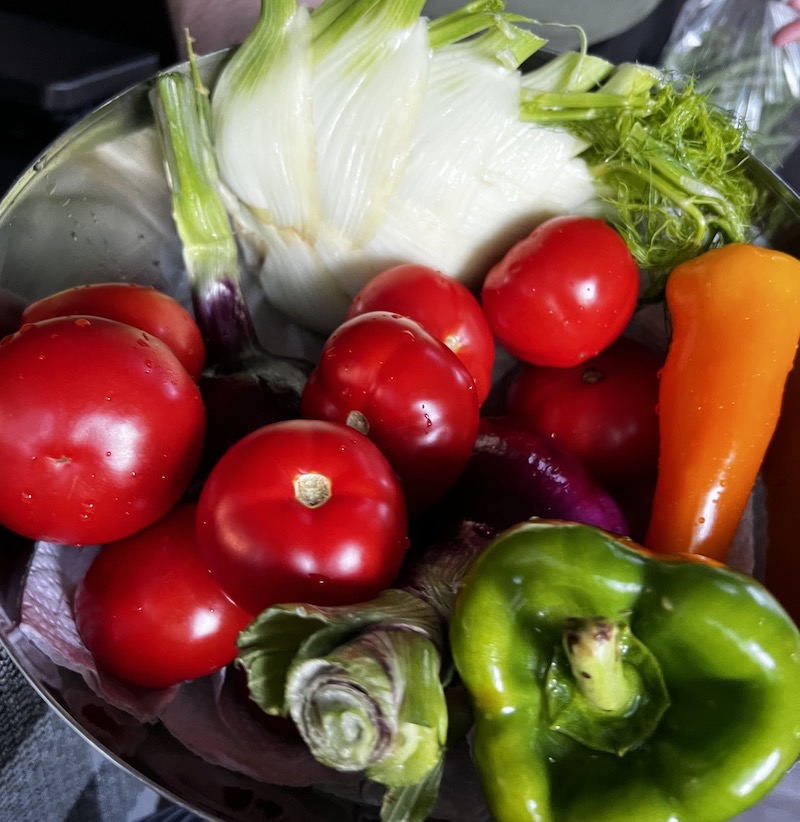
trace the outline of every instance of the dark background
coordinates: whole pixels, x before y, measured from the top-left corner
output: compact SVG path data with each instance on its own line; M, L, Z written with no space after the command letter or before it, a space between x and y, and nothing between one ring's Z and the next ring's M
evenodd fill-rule
M111 3L101 4L84 0L1 0L0 11L25 15L63 27L76 29L91 33L98 37L157 52L168 62L174 55L174 49L165 0L139 0L135 3Z
M139 0L135 3L57 2L50 0L0 0L0 191L5 191L13 181L60 132L108 98L178 60L164 0Z

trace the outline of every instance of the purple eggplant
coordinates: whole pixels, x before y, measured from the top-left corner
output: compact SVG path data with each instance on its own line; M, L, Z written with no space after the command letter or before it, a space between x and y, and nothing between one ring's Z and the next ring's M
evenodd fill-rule
M193 283L193 303L195 316L204 338L207 356L206 366L198 381L206 409L207 425L204 447L194 486L195 490L227 449L244 436L267 424L300 417L300 397L313 365L310 361L274 354L263 347L259 341L237 279L229 278L206 291L200 282Z
M590 524L619 535L629 535L629 528L621 509L609 493L590 476L579 461L550 438L528 429L508 416L482 417L473 452L460 478L450 490L444 503L449 517L486 523L498 529L503 529L532 517L552 518Z

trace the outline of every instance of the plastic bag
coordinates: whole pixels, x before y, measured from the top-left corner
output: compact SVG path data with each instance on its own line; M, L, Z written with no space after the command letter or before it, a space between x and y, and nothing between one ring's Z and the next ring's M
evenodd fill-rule
M748 132L747 147L757 157L773 168L779 167L800 140L800 43L778 46L773 43L774 33L798 18L798 13L786 3L775 0L687 0L679 13L669 39L662 53L661 62L665 69L695 78L696 88L708 94L717 105L729 111Z

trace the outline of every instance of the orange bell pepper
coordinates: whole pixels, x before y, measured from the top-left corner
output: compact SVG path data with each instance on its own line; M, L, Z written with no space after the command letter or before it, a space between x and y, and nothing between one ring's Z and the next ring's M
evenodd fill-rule
M659 383L660 448L659 467L651 516L644 542L647 547L657 552L701 554L721 561L727 554L779 418L784 387L800 337L800 261L787 254L747 244L730 244L703 254L676 267L667 281L666 298L674 330Z

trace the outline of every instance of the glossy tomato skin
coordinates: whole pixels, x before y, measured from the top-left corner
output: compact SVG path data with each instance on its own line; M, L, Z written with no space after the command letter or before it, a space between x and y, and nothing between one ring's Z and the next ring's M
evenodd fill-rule
M170 347L192 376L198 378L204 366L205 348L201 332L192 315L177 300L153 287L133 283L105 282L71 287L43 298L28 305L22 313L22 323L31 323L62 316L77 315L90 315L103 317L125 323L142 330L163 341Z
M100 668L129 683L152 688L163 688L212 673L230 663L236 656L237 635L250 622L250 615L236 605L226 596L200 556L195 539L195 505L178 506L156 523L125 539L110 543L102 547L77 587L75 598L75 618L79 633Z
M400 478L412 515L425 510L438 500L455 481L469 458L478 430L480 406L472 378L456 355L415 321L397 314L377 311L362 314L344 322L326 341L318 365L310 376L301 399L301 411L304 418L332 420L354 426L377 444Z
M419 264L401 264L385 270L368 281L355 297L347 314L347 319L371 311L386 311L401 314L419 322L427 331L450 348L461 360L472 377L481 403L486 399L491 386L495 352L494 338L478 299L463 283L437 270Z
M94 317L68 317L28 324L0 342L0 492L0 523L28 538L78 545L104 543L125 537L162 517L182 496L198 464L205 428L205 411L197 385L166 344L142 331L116 321Z
M588 471L605 486L614 487L640 481L656 472L659 438L657 413L659 373L664 357L640 342L623 336L598 355L577 366L560 368L523 365L515 375L508 389L508 412L535 430L552 437L581 461Z
M326 421L293 420L266 425L234 444L213 468L199 496L197 518L198 546L209 568L230 597L253 615L278 602L307 602L322 605L349 604L370 599L393 582L408 548L406 508L399 482L385 458L369 439L345 425Z
M570 367L593 357L621 335L632 316L637 302L640 281L638 269L621 236L605 222L594 217L561 216L545 221L527 237L515 244L489 272L482 287L481 303L493 332L505 349L524 362L555 367Z

